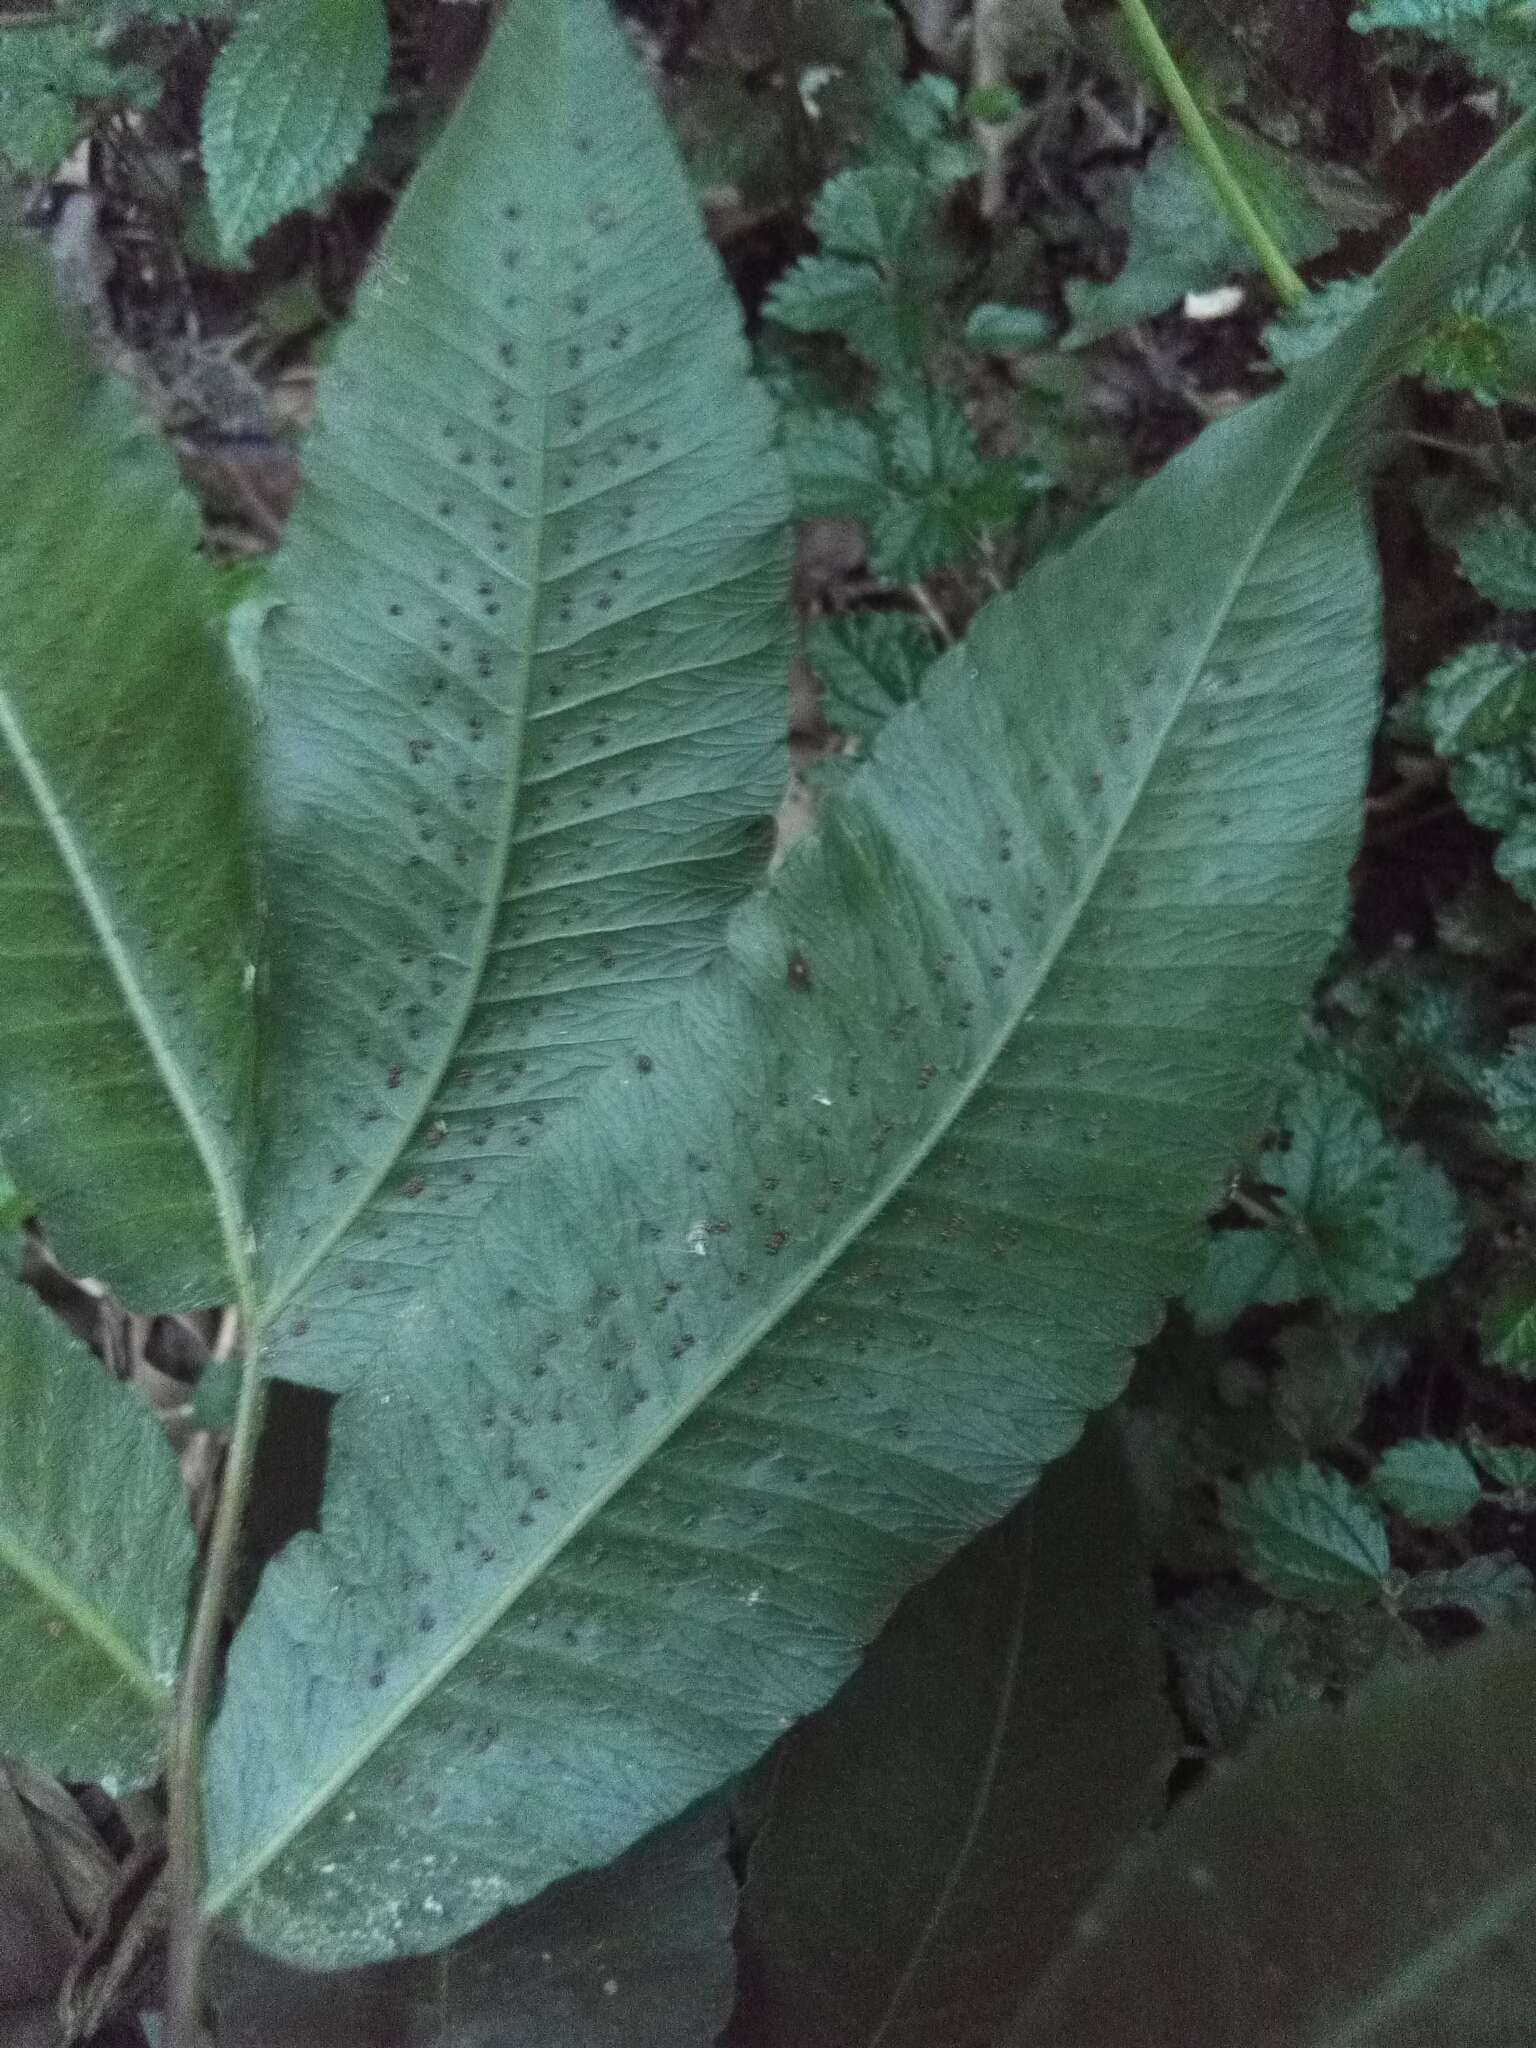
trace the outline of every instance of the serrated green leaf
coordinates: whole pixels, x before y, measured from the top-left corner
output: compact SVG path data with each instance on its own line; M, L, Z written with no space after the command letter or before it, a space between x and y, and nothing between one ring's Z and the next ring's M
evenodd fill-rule
M1447 389L1469 391L1485 406L1530 393L1536 381L1536 271L1526 257L1493 265L1481 280L1459 289L1453 296L1449 313L1429 337L1420 366L1424 376Z
M1536 530L1514 506L1503 505L1470 524L1457 538L1457 548L1463 572L1484 597L1505 610L1523 611L1536 609Z
M1316 1703L1321 1690L1308 1671L1309 1646L1304 1619L1293 1609L1278 1604L1238 1607L1230 1600L1204 1593L1182 1603L1166 1617L1163 1632L1178 1671L1180 1703L1202 1738L1218 1753L1238 1748L1258 1727Z
M1355 1492L1336 1470L1313 1463L1263 1470L1245 1482L1221 1490L1222 1521L1238 1543L1246 1569L1267 1591L1323 1611L1367 1605L1379 1596L1390 1566L1386 1527L1378 1512Z
M1536 732L1536 659L1492 643L1476 643L1465 648L1435 669L1425 682L1424 719L1436 751L1449 759L1478 748L1516 743Z
M1106 1887L1030 2003L1007 2047L1221 2048L1240 2037L1273 2048L1336 2048L1396 2043L1402 2048L1509 2048L1528 2033L1531 1934L1536 1911L1536 1723L1528 1709L1536 1674L1536 1642L1514 1633L1375 1682L1344 1714L1301 1718L1267 1733L1229 1772L1214 1774L1180 1807L1153 1846Z
M223 1301L240 1293L246 1252L242 1195L251 1121L255 915L244 805L245 729L218 651L219 585L199 547L198 518L163 440L135 420L124 394L96 377L53 305L41 266L16 246L0 242L0 471L7 509L0 586L6 629L0 653L0 797L5 829L0 941L6 964L6 1035L0 1067L0 1148L69 1269L102 1277L128 1303L153 1311Z
M1528 1446L1495 1445L1478 1433L1471 1432L1468 1439L1473 1458L1498 1485L1520 1493L1536 1496L1536 1450Z
M311 1343L355 1382L332 1412L323 1530L300 1535L267 1570L235 1641L209 1756L210 1910L288 1954L321 1963L432 1946L571 1869L600 1862L741 1767L841 1682L899 1594L1009 1507L1124 1383L1128 1355L1190 1271L1197 1220L1258 1117L1302 999L1339 929L1375 707L1378 601L1359 489L1367 409L1459 266L1479 261L1528 194L1522 129L1393 257L1364 321L1278 394L1217 425L1125 505L987 609L732 927L728 958L648 1014L631 1050L517 1158L493 1205L440 1257L375 1254L388 1283L360 1304L339 1270L313 1297ZM517 13L516 80L536 111L559 101L537 61L543 12ZM624 83L581 69L612 133Z
M1382 1382L1384 1362L1378 1351L1347 1333L1330 1319L1321 1326L1302 1322L1280 1333L1274 1342L1283 1362L1270 1387L1270 1402L1278 1422L1291 1438L1308 1450L1324 1450L1347 1439L1358 1424L1368 1392Z
M155 104L161 84L156 74L145 66L113 63L104 50L102 29L91 22L73 21L29 27L6 23L0 60L0 160L17 172L32 176L52 172L81 136L82 121L77 102L83 99L111 100L143 108Z
M1403 1610L1428 1611L1446 1607L1462 1608L1489 1627L1536 1620L1536 1585L1528 1568L1507 1550L1474 1557L1455 1567L1413 1574L1398 1597Z
M1201 1281L1191 1297L1191 1311L1201 1329L1224 1328L1242 1308L1255 1303L1284 1303L1317 1296L1348 1314L1397 1308L1458 1254L1464 1233L1459 1203L1449 1180L1416 1146L1394 1142L1364 1095L1339 1073L1303 1073L1276 1115L1290 1142L1262 1153L1258 1175L1279 1193L1277 1224L1269 1228L1223 1230L1212 1236Z
M1123 1469L1100 1434L1047 1475L1037 1498L974 1543L904 1604L836 1703L791 1739L774 1779L769 1816L753 1847L742 1907L754 2039L788 2048L933 2048L988 2048L1098 1882L1141 1829L1158 1819L1178 1745L1154 1633L1147 1573Z
M1480 1329L1484 1361L1518 1377L1536 1379L1536 1281L1527 1276L1500 1287L1484 1307Z
M351 166L362 149L381 98L389 59L388 27L382 0L266 0L246 14L214 63L202 109L202 151L210 202L226 254L234 258L280 218L321 198Z
M394 2048L621 2048L712 2048L731 2011L734 1973L731 1935L737 1888L726 1859L726 1815L717 1801L648 1838L610 1866L565 1880L524 1908L502 1915L440 1955L322 1975L294 1969L228 1942L213 1957L211 1999L224 2039L272 2048L351 2048L366 2042Z
M819 620L807 638L807 657L823 685L825 714L831 723L869 742L896 708L916 698L922 681L939 652L928 629L910 613L864 609Z
M1263 339L1273 361L1281 368L1289 371L1332 343L1343 329L1366 309L1375 287L1369 279L1336 279L1307 294L1300 302L1264 328Z
M1536 1032L1528 1029L1514 1033L1500 1061L1484 1073L1482 1093L1494 1119L1494 1131L1500 1145L1515 1159L1536 1161Z
M409 1272L474 1236L499 1187L519 1180L531 1146L719 949L726 914L762 868L782 775L787 510L764 402L747 382L738 307L702 230L659 112L602 0L516 0L449 130L418 172L320 389L302 496L259 607L260 786L273 937L266 1003L267 1122L258 1206L273 1368L300 1381L335 1385L354 1368L307 1324L342 1305L374 1328Z
M944 253L930 229L940 190L931 176L913 164L880 163L843 172L823 185L810 220L821 252L800 259L771 290L764 308L770 318L800 332L837 332L878 368L915 370L921 366L934 314L933 301L948 267Z
M1481 1497L1480 1485L1470 1460L1458 1445L1441 1439L1421 1438L1399 1441L1383 1453L1369 1479L1372 1492L1382 1501L1413 1522L1429 1528L1447 1528L1464 1519Z
M176 1460L149 1410L130 1387L121 1383L9 1274L0 1283L0 1634L12 1649L0 1682L0 1745L59 1775L125 1789L152 1780L159 1770L196 1551Z
M1160 143L1133 183L1130 198L1130 239L1125 263L1117 277L1107 284L1074 279L1065 288L1072 324L1062 346L1075 349L1163 311L1188 293L1206 290L1257 267L1252 249L1232 224L1202 167L1182 139L1170 138ZM1366 225L1380 213L1354 181L1341 173L1303 173L1295 159L1207 110L1207 116L1235 173L1289 261L1301 263L1331 248L1337 227Z

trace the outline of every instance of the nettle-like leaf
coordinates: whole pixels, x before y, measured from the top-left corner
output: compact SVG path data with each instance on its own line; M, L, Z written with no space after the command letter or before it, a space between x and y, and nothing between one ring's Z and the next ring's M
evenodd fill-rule
M159 1769L196 1550L176 1461L157 1423L133 1389L120 1383L18 1282L6 1274L0 1287L0 1562L0 1632L11 1650L0 1683L0 1746L63 1776L127 1788L152 1779Z
M1057 2048L1065 2042L1133 2048L1211 2048L1240 2039L1273 2048L1325 2048L1325 2044L1463 2044L1502 2048L1527 2033L1530 1996L1529 1936L1536 1895L1536 1722L1529 1712L1536 1648L1528 1634L1510 1634L1438 1661L1424 1661L1376 1682L1340 1715L1300 1718L1269 1733L1229 1771L1213 1775L1183 1804L1149 1850L1126 1866L1078 1921L1074 1938L1038 1988L1007 2048Z
M1442 41L1459 54L1473 71L1495 78L1524 104L1536 97L1536 22L1528 0L1368 0L1367 6L1349 17L1356 30L1409 29Z
M243 797L245 725L223 674L216 575L197 551L197 512L177 491L171 452L87 366L84 351L62 332L43 271L19 248L0 244L0 476L7 516L0 551L0 834L0 947L7 963L3 1047L0 1051L0 1152L47 1222L55 1253L74 1271L97 1274L134 1305L161 1310L217 1302L247 1292L244 1187L251 1139L255 907Z
M1310 1463L1264 1470L1242 1484L1222 1489L1222 1520L1238 1542L1246 1567L1256 1582L1274 1594L1322 1611L1366 1605L1378 1598L1390 1567L1386 1527L1380 1515L1335 1469Z
M1476 1506L1482 1491L1472 1462L1457 1444L1433 1438L1404 1439L1388 1448L1370 1476L1370 1487L1375 1496L1414 1523L1433 1528L1453 1526Z
M494 1202L463 1213L458 1162L435 1206L395 1187L352 1243L316 1264L299 1338L284 1319L275 1357L313 1356L348 1390L333 1412L324 1520L270 1565L234 1643L209 1757L210 1911L291 1956L328 1964L437 1945L573 1869L602 1861L738 1769L839 1684L900 1593L1013 1503L1123 1383L1129 1354L1190 1270L1198 1219L1259 1115L1298 1005L1338 928L1375 706L1377 595L1358 487L1368 405L1460 265L1478 260L1526 194L1520 133L1414 233L1360 325L1277 395L1220 424L1090 533L988 609L731 929L728 958L637 1018L629 1047L563 1116L513 1124ZM364 660L392 652L389 580L330 539L341 558L309 645L340 649L312 697L323 771L295 744L281 913L360 1004L336 1057L359 1081L345 1114L394 1108L385 1060L412 1061L408 988L466 958L471 896L448 896L454 840L430 857L412 944L370 909L362 878L441 791L451 805L520 753L519 735L435 683L434 611L410 668L424 698L415 725L365 717ZM662 202L671 174L639 175L642 90L605 16L575 5L517 9L386 252L375 304L413 367L408 282L457 262L455 392L468 404L498 349L477 323L481 292L518 294L533 209L554 206L553 263L583 259L595 310L599 252ZM688 386L715 330L699 320L638 394L633 376L551 424L593 467L559 489L604 491L607 458L677 383L690 391L688 446L704 444L725 393ZM575 694L602 693L639 646L649 676L676 651L587 608L619 587L578 565L557 598L553 653L576 646ZM410 452L445 451L417 537L460 518L494 564L500 469L431 407ZM344 403L372 433L325 491L387 459L413 393L357 382L370 358L356 336ZM539 756L574 807L532 817L529 849L575 856L611 795ZM343 1128L322 1066L301 1115L303 1217L331 1231L304 1124ZM407 976L393 1015L346 957L360 943ZM691 712L738 746L733 670ZM305 866L352 833L342 910ZM472 584L447 636L474 664L486 603ZM400 546L391 575L454 573L462 557ZM459 1083L502 1072L490 1019ZM732 430L719 463L733 481L761 457ZM710 498L694 548L718 538L737 500ZM761 527L748 528L735 574L762 575ZM653 306L669 304L660 255L638 265ZM602 731L590 707L569 727L578 761ZM651 517L679 514L659 466ZM430 778L402 742L432 737Z
M1536 1379L1536 1279L1527 1273L1495 1290L1485 1307L1481 1318L1480 1331L1484 1361L1521 1378Z
M1455 537L1463 572L1484 597L1504 610L1524 611L1536 609L1536 529L1514 506L1504 505L1472 522Z
M214 63L202 109L202 151L211 208L226 255L235 256L281 217L320 198L351 166L362 149L381 98L389 60L388 26L382 0L266 0L246 14Z
M930 630L911 613L863 609L820 620L807 637L807 656L823 686L824 710L830 722L866 741L871 740L896 708L915 699L924 676L939 653Z
M781 787L787 549L767 405L747 384L737 305L706 242L660 115L601 0L545 8L520 0L495 39L454 121L405 196L321 391L301 501L271 575L255 657L261 720L258 766L272 914L266 1038L266 1141L257 1206L274 1368L298 1380L339 1385L360 1358L305 1332L315 1309L346 1303L375 1332L428 1266L477 1235L498 1187L522 1180L537 1138L720 946L724 916L761 868Z
M1482 1081L1482 1094L1493 1116L1494 1133L1503 1149L1518 1160L1536 1160L1536 1033L1528 1029L1514 1033L1501 1059L1487 1070Z
M1489 1627L1536 1620L1536 1584L1529 1569L1508 1550L1471 1557L1458 1566L1415 1573L1400 1593L1400 1604L1404 1611L1431 1611L1458 1607Z
M752 1850L743 1902L747 2031L753 2043L786 2047L987 2048L1124 1848L1162 1815L1166 1780L1178 1752L1133 1501L1107 1424L1100 1424L1026 1503L910 1596L839 1699L792 1738L774 1774L769 1812Z
M1424 350L1421 369L1430 380L1452 390L1467 390L1486 406L1530 393L1536 380L1536 270L1527 257L1493 265L1483 278L1455 292L1447 318L1436 326Z
M1443 1269L1461 1249L1463 1226L1455 1191L1419 1148L1392 1140L1366 1098L1342 1074L1304 1073L1281 1105L1277 1120L1289 1141L1263 1151L1258 1175L1277 1192L1277 1222L1266 1228L1220 1230L1211 1239L1202 1276L1190 1302L1198 1327L1222 1329L1250 1304L1291 1302L1315 1296L1350 1314L1400 1307L1423 1281Z
M1425 683L1424 721L1437 752L1451 759L1477 748L1518 744L1536 729L1536 658L1496 644L1479 642L1462 649L1433 671Z
M946 393L925 385L894 383L883 389L867 416L841 409L794 409L785 423L784 447L797 509L803 517L855 518L868 527L870 562L881 576L904 582L960 561L990 531L1017 521L1030 499L1048 485L1047 475L1029 460L983 458L962 406Z
M1500 835L1494 854L1494 867L1524 899L1536 902L1536 697L1526 655L1477 642L1444 663L1426 680L1422 718L1437 751L1450 762L1450 783L1457 800L1473 821ZM1505 552L1496 572L1492 556L1483 566L1508 594L1515 591L1513 558ZM1536 601L1535 581L1526 595Z

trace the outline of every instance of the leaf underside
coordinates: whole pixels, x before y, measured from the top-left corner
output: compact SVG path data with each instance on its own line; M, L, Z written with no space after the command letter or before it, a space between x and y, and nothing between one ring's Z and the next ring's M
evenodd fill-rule
M1524 193L1523 132L1488 160L1387 265L1368 311L1281 393L1213 429L1089 536L987 610L808 841L732 923L730 963L700 978L524 1157L432 1273L392 1272L367 1306L328 1302L314 1334L372 1367L335 1410L323 1533L301 1536L269 1569L238 1638L210 1751L211 1904L263 1945L322 1964L434 1946L570 1870L601 1861L743 1765L838 1684L899 1593L1017 1499L1123 1383L1128 1355L1190 1272L1200 1216L1262 1114L1297 1011L1338 928L1375 705L1378 600L1356 483L1365 404L1449 280L1505 229ZM550 102L560 81L532 70L526 88Z
M222 685L215 574L197 552L197 511L176 487L173 459L159 436L136 424L124 396L93 376L74 337L63 333L42 268L28 251L0 242L0 481L5 503L0 592L7 632L0 650L0 950L7 978L0 1042L0 1153L48 1226L54 1251L71 1270L99 1275L132 1304L157 1311L222 1301L239 1292L243 1168L250 1141L254 908L241 797L245 739L239 703Z
M721 944L725 914L763 869L769 814L783 791L787 550L768 405L748 381L737 306L704 235L657 108L599 0L553 7L517 0L456 115L404 199L320 393L302 497L262 602L271 607L258 642L260 820L271 857L270 975L265 1006L264 1155L257 1206L271 1369L312 1384L342 1385L367 1361L391 1298L477 1228L500 1187L521 1177L536 1140ZM338 1299L350 1303L361 1346L318 1327Z
M0 1404L7 1422L0 1434L0 1639L12 1647L0 1683L0 1747L72 1780L106 1781L123 1790L158 1774L195 1550L176 1461L156 1421L132 1388L121 1384L22 1286L7 1275L0 1284Z

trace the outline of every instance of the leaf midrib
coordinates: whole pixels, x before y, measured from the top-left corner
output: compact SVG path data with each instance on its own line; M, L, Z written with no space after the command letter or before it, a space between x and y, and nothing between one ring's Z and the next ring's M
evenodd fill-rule
M74 1588L37 1555L8 1524L0 1521L0 1562L66 1620L77 1636L100 1651L142 1697L152 1704L158 1717L164 1717L170 1708L170 1689L152 1671L134 1647L99 1610L83 1601Z
M642 1470L858 1238L919 1169L973 1099L1036 1003L1098 892L1104 874L1163 759L1171 733L1185 714L1191 693L1234 607L1250 580L1254 564L1292 504L1317 455L1361 391L1363 379L1355 375L1342 382L1339 397L1301 441L1282 490L1278 490L1234 569L1223 599L1212 607L1212 622L1163 723L1147 750L1146 766L1129 790L1119 823L1109 831L1059 927L1055 943L1043 951L1034 977L948 1110L808 1266L790 1290L766 1307L722 1358L717 1371L650 1433L506 1586L452 1637L436 1660L371 1727L366 1740L297 1807L287 1823L253 1851L206 1897L208 1916L219 1917L255 1882L494 1628L616 1494ZM908 872L929 889L942 914L949 914L925 869ZM920 704L897 716L920 715Z
M33 751L11 691L0 684L0 733L95 935L132 1020L200 1162L213 1201L228 1270L241 1305L248 1310L252 1297L248 1240L243 1201L228 1172L219 1138L201 1113L194 1088L163 1033L154 1008L111 917L109 907L42 764Z
M328 1230L273 1283L262 1306L262 1321L271 1323L342 1240L384 1186L440 1092L446 1073L459 1056L468 1022L485 989L487 964L506 900L508 875L514 853L522 845L517 832L525 789L524 770L531 721L529 713L533 667L541 652L538 627L544 588L544 558L549 519L546 479L551 449L550 423L556 392L550 379L543 379L536 397L518 393L538 410L537 446L528 452L531 469L526 631L516 657L513 683L518 699L516 728L493 859L488 865L496 884L487 890L487 908L476 938L472 971L464 976L464 989L452 1030L444 1035L441 1054L421 1089L416 1112L401 1121L404 1135L382 1155L377 1171L361 1176L354 1201L339 1211ZM539 310L535 348L541 363L552 363L554 291L549 287L557 223L554 209L539 213L541 285L531 294Z

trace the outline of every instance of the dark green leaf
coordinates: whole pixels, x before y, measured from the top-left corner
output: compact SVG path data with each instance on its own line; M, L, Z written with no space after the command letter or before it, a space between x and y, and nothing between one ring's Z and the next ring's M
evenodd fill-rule
M1504 505L1473 522L1456 537L1462 569L1480 593L1502 609L1520 611L1536 609L1536 529L1514 506Z
M1536 1588L1529 1569L1506 1550L1473 1557L1456 1567L1415 1573L1398 1596L1403 1610L1424 1611L1448 1607L1462 1608L1488 1626L1536 1620Z
M825 714L831 723L867 741L871 740L898 706L915 698L923 677L938 653L931 632L910 613L865 609L820 620L808 636L807 655L823 685Z
M220 2040L269 2048L711 2048L730 2013L735 1975L730 1935L737 1893L726 1859L724 1810L714 1804L651 1836L607 1868L565 1880L524 1908L500 1916L463 1941L430 1958L324 1975L293 1969L229 1942L213 1958L213 2003L221 2023Z
M1442 1440L1423 1438L1400 1441L1385 1451L1370 1477L1371 1489L1378 1498L1410 1520L1430 1528L1449 1527L1462 1520L1481 1499L1479 1481L1470 1460L1458 1445Z
M748 1948L755 1960L747 1995L752 2037L796 2047L987 2048L1118 1854L1162 1811L1164 1782L1177 1750L1130 1494L1110 1437L1100 1434L1048 1474L1037 1498L974 1543L906 1602L835 1704L794 1737L775 1776L769 1818L753 1849L742 1907Z
M1532 1992L1531 1935L1536 1902L1536 1638L1521 1632L1381 1680L1341 1716L1293 1721L1269 1733L1230 1772L1214 1776L1180 1808L1152 1851L1128 1866L1078 1922L1077 1935L1032 2000L1008 2048L1226 2048L1239 2039L1255 2048L1448 2048L1509 2048L1526 2038Z
M1222 1489L1222 1519L1238 1543L1248 1572L1265 1590L1318 1610L1344 1609L1364 1605L1378 1598L1390 1567L1386 1528L1378 1512L1357 1494L1336 1470L1312 1463L1264 1470L1245 1482Z

